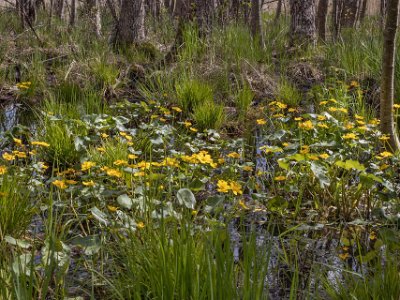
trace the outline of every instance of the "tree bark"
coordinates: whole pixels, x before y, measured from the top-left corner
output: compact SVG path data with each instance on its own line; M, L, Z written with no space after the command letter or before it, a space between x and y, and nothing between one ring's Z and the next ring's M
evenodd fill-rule
M282 13L282 4L283 0L278 0L276 12L274 22L276 24L278 23Z
M360 14L360 22L363 22L365 18L367 10L368 4L368 0L363 0L361 9Z
M326 26L327 16L328 12L329 0L320 0L318 5L317 12L316 23L319 38L324 41L326 40Z
M386 134L391 137L389 143L392 151L398 151L400 148L400 142L396 130L393 111L394 97L394 80L396 48L396 39L398 22L399 12L399 0L388 0L387 13L384 34L383 56L382 67L381 100L380 98L380 109L381 129L382 133Z
M262 25L262 15L261 0L252 0L251 11L251 31L253 39L258 41L262 48L264 48L264 39Z
M357 22L357 17L359 6L359 0L345 0L344 3L341 20L341 26L342 28L346 28L355 27L355 26Z
M75 26L76 16L76 0L71 0L70 15L69 23L70 27L74 27Z
M291 46L310 45L314 45L316 41L316 35L315 12L315 0L290 0L291 26L290 25L291 42Z
M60 19L62 18L64 9L64 0L53 0L53 4L54 8L53 7L54 15Z
M111 43L115 45L122 44L120 45L125 45L142 41L145 37L145 26L144 21L145 17L144 0L122 0L119 19L115 27L115 31L111 38Z

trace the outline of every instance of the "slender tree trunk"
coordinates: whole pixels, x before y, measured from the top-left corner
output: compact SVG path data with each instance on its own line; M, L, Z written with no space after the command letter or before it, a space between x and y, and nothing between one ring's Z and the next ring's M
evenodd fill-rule
M328 12L329 0L320 0L318 5L317 12L316 24L319 38L324 41L326 40L326 26L327 16Z
M390 136L390 146L392 151L398 151L400 148L400 142L398 137L394 119L393 107L394 101L394 80L396 48L396 40L399 11L399 0L388 0L388 7L384 33L383 57L382 68L382 78L381 91L380 108L381 132Z
M252 0L251 11L251 31L253 39L257 39L260 44L263 49L264 47L264 40L262 24L262 7L261 0Z
M70 27L74 27L75 26L76 16L76 0L71 0L70 15L69 23Z
M385 21L387 10L387 2L389 1L385 0L381 0L380 5L380 10L382 26L383 26Z
M363 0L360 13L360 22L363 22L365 18L367 10L368 4L368 0Z
M276 12L274 22L276 24L278 23L282 13L282 1L284 0L278 0Z
M332 15L334 30L334 38L336 41L339 37L341 32L341 27L342 21L341 21L343 13L344 4L344 0L333 0L333 4Z
M291 26L290 30L291 36L291 46L310 45L314 45L316 41L316 35L315 12L315 0L290 0Z

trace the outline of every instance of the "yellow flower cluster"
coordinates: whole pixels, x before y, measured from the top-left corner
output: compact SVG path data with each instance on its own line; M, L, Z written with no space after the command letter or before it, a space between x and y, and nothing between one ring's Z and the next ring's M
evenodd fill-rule
M312 130L314 128L313 123L309 120L306 121L301 123L299 123L299 128L306 130Z
M90 170L92 167L96 166L96 163L94 162L88 161L86 161L82 163L81 166L81 170L84 171Z
M222 180L218 180L217 185L217 191L223 193L227 193L231 190L234 195L239 195L243 194L242 188L240 184L234 181L226 182L228 181Z
M211 156L207 151L203 150L199 152L191 155L192 156L185 155L181 157L182 161L193 164L207 164L211 166L212 168L216 168L217 167L217 163L215 163Z

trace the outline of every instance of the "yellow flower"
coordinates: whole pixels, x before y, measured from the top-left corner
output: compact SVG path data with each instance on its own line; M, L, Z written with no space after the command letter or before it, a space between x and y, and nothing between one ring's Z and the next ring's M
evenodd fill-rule
M302 154L306 154L310 152L310 149L308 145L305 145L301 146L301 148L300 153Z
M0 165L0 175L2 175L6 173L7 171L7 167L3 165Z
M227 181L223 180L218 180L217 185L218 189L216 190L219 192L225 193L230 192L228 191L232 188L231 187L228 183Z
M338 255L340 259L345 260L350 257L349 253L345 252L347 253L343 253Z
M256 121L258 125L265 125L267 123L265 119L257 119Z
M68 184L73 185L77 184L77 181L73 180L65 180L65 183Z
M282 114L274 114L273 117L276 118L282 118L285 116Z
M95 149L98 149L96 150L102 153L106 152L106 149L103 147L99 147Z
M96 184L91 180L89 181L84 181L81 183L85 186L92 187Z
M187 127L193 126L192 125L192 123L188 121L184 121L186 122L183 122L183 125Z
M315 161L319 160L319 157L316 155L310 155L307 157L311 160Z
M86 171L90 169L95 166L96 166L96 163L94 162L88 161L86 161L81 164L81 169L82 171Z
M380 124L380 120L376 118L375 118L370 121L370 125L379 125Z
M248 210L249 208L244 202L242 198L241 201L240 199L238 203L243 209Z
M330 107L327 109L331 112L336 112L338 109L335 107Z
M354 124L350 122L349 122L345 124L345 129L349 130L354 128Z
M127 136L127 133L123 132L119 132L120 135L124 137Z
M318 127L327 129L330 127L325 123L318 123L317 125Z
M17 138L13 138L13 140L15 143L16 144L19 146L22 146L22 140Z
M328 154L324 153L322 154L320 154L319 157L323 159L326 159L330 157Z
M138 224L136 225L138 229L143 229L145 226L146 225L142 222L138 222L140 223L136 223Z
M365 125L366 123L364 121L360 120L356 120L356 123L359 125Z
M291 113L299 111L295 108L289 108L288 111L289 112Z
M371 232L369 236L369 239L372 240L376 240L377 238L376 233L375 232Z
M8 160L6 161L11 161L15 159L15 155L13 155L9 153L3 153L3 156L2 154L3 159Z
M359 126L358 129L362 131L367 131L368 129L368 127L364 126Z
M53 185L60 189L66 189L67 187L66 183L64 181L58 180L56 180L52 182Z
M243 166L243 170L248 172L252 172L253 171L253 167L249 166Z
M109 136L109 135L105 133L101 133L101 137L104 138L110 137Z
M239 153L235 152L232 152L227 155L227 156L231 158L238 159L241 157Z
M108 169L106 172L108 176L110 176L120 178L122 177L122 173L118 170L114 169Z
M356 81L351 81L350 85L348 86L351 88L355 88L359 87L359 83Z
M198 132L198 129L197 129L193 127L188 128L193 132Z
M129 154L128 157L128 159L134 159L138 158L138 156L134 154Z
M107 205L107 209L111 212L116 212L118 209L119 208L109 205Z
M317 118L319 121L323 121L327 119L326 117L322 115L318 115Z
M285 142L283 143L282 144L283 147L288 147L289 145L289 143Z
M314 128L313 123L309 120L301 123L299 123L299 128L306 130L312 130Z
M400 104L394 104L393 107L395 109L400 109Z
M356 134L352 133L349 133L342 136L343 139L350 139L354 140L358 138L357 137Z
M27 156L25 152L15 151L13 151L14 156L20 158L27 158Z
M243 194L242 188L240 184L236 182L232 181L231 181L229 185L234 195L239 195Z
M128 164L128 162L124 160L116 160L115 162L114 160L114 165L119 166L123 166Z
M33 145L45 147L49 147L50 145L51 144L41 141L32 141L31 144Z
M294 120L297 121L301 121L304 119L301 117L295 117Z
M358 120L363 120L364 118L365 117L355 114L355 118Z
M323 106L329 103L327 102L329 101L321 101L319 104Z
M182 109L178 107L174 106L173 108L172 106L172 110L173 110L179 113L182 112Z
M278 108L282 109L286 109L287 107L287 105L281 102L276 102L275 104Z
M390 140L390 137L387 135L381 135L383 136L379 137L379 140L384 141Z
M277 181L282 181L286 180L286 176L281 175L279 176L274 177L274 180Z
M390 152L386 151L382 152L379 154L379 155L384 158L388 158L393 156L394 155Z

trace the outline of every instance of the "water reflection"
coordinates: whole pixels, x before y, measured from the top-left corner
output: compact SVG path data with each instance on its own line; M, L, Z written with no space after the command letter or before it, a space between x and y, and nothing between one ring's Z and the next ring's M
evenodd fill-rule
M35 125L35 117L32 108L27 105L23 103L11 102L7 102L9 103L0 104L0 137L4 137L4 133L11 130L18 125L22 125L34 129Z

